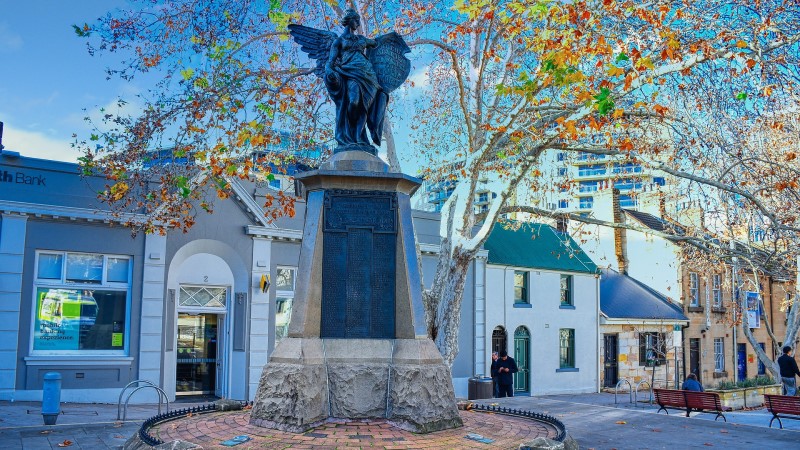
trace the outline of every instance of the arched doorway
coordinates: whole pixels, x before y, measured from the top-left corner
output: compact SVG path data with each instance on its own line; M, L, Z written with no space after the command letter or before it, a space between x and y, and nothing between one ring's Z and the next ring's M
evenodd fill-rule
M493 330L492 337L492 352L499 352L503 350L507 350L507 333L504 327L498 326Z
M530 393L530 371L529 367L530 355L530 332L526 327L520 326L515 330L514 337L514 358L517 364L518 371L514 376L514 389L515 393Z

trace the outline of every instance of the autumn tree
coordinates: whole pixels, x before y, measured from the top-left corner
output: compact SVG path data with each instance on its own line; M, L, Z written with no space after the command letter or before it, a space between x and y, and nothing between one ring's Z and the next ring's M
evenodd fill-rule
M553 185L542 157L552 151L614 155L644 164L686 181L686 189L719 192L718 197L742 202L793 236L797 229L758 197L767 193L786 193L776 184L741 185L734 170L719 178L696 158L715 163L714 151L724 151L733 160L756 164L747 154L737 154L725 137L717 146L683 146L682 139L700 135L699 129L713 125L701 117L708 112L690 100L727 99L735 86L734 99L755 112L779 99L784 108L797 104L798 5L794 1L640 2L628 1L460 0L454 1L348 1L362 13L365 34L374 35L393 29L404 35L430 80L417 103L417 115L404 123L398 112L385 130L391 162L396 152L423 157L426 179L459 179L441 214L441 250L432 287L424 293L427 329L449 364L455 359L461 306L468 266L503 213L523 210L535 217L553 215L528 201ZM329 142L331 109L309 63L286 38L289 21L332 30L345 4L333 1L186 1L112 14L92 26L76 27L77 34L89 36L93 51L128 51L131 59L109 74L129 78L155 73L159 74L140 115L130 118L108 117L116 127L89 137L84 166L102 168L111 180L105 198L111 203L157 212L152 223L185 224L203 186L213 186L222 198L226 195L226 177L267 176L284 162L285 155L266 152L258 160L247 157L276 139L275 129L294 129L301 143ZM140 170L153 148L172 148L173 155L192 155L193 164L160 166L154 173ZM480 180L485 179L496 196L487 211L477 211L474 204ZM408 149L395 149L390 127L405 123L414 137ZM691 238L698 247L719 249L713 240L699 233ZM155 176L161 189L154 196L146 186ZM774 176L788 182L795 172L787 171ZM289 205L288 195L270 206Z
M543 156L548 152L613 155L646 165L682 180L682 187L694 193L711 191L742 201L769 218L774 212L757 198L763 185L740 185L733 170L720 180L713 171L717 151L724 151L751 165L747 155L737 154L728 141L717 147L688 144L700 129L693 124L714 125L699 119L709 111L699 103L687 106L687 102L708 99L739 101L754 111L761 105L795 102L798 6L790 2L762 2L755 6L736 2L525 2L457 2L452 14L430 15L430 22L443 30L439 40L421 41L440 50L431 66L430 108L421 116L417 144L449 160L434 177L460 179L442 210L442 250L432 290L426 293L429 331L447 358L452 359L457 343L458 315L451 313L459 309L467 266L503 212L524 211L535 216L553 216L550 211L510 201L525 191L546 189L556 183L544 174ZM482 177L497 195L486 212L475 211L474 204ZM703 249L726 251L707 236L696 232L695 243ZM708 85L714 80L728 84L723 88ZM698 158L711 163L708 167L697 163ZM575 214L572 219L586 221L585 217Z

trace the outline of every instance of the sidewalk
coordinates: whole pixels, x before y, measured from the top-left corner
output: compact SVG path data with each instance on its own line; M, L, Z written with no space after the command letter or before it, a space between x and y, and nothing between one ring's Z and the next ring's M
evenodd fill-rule
M158 405L129 405L126 422L117 421L117 406L113 404L91 404L61 403L62 412L55 426L45 426L42 419L40 402L12 402L2 401L0 405L0 442L3 450L39 450L68 448L97 450L102 449L119 449L138 429L144 420L158 414ZM179 409L201 405L206 403L179 402L170 404L170 409ZM58 446L66 441L70 442L70 446ZM162 413L167 410L162 405Z
M764 409L752 411L726 413L727 423L720 420L714 421L715 414L693 413L689 419L681 411L670 410L668 415L663 412L656 414L658 406L640 402L635 405L630 402L627 394L618 396L619 403L615 404L613 394L603 393L536 397L518 397L485 401L481 403L496 403L502 406L526 409L552 415L560 419L582 448L607 449L661 449L718 447L728 449L800 449L800 420L783 420L784 430L778 429L777 420L772 429L768 428L771 415Z

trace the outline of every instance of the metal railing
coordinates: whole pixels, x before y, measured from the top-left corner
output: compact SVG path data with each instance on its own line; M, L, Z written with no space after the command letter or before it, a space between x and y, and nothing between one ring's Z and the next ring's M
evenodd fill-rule
M166 412L169 413L169 400L165 392L159 387L149 380L136 380L127 384L120 393L118 400L117 420L125 421L127 416L127 409L129 401L133 394L140 390L150 388L156 390L158 394L158 414L161 415L162 398L166 403ZM131 388L133 389L126 398L124 404L124 409L122 406L122 398L126 391ZM144 384L140 386L139 384Z

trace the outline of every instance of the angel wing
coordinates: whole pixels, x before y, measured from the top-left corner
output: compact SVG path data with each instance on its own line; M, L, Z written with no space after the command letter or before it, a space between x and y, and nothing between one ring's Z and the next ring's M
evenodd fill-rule
M301 50L308 54L310 58L316 60L316 65L315 74L324 80L325 72L325 65L329 57L331 45L337 37L335 33L328 31L317 29L296 24L289 24L288 28L291 36L294 38L295 42L301 46Z
M411 61L404 55L410 52L410 49L401 36L395 32L391 32L374 38L378 44L376 47L369 49L367 56L373 65L379 83L385 92L389 93L401 86L410 73Z

